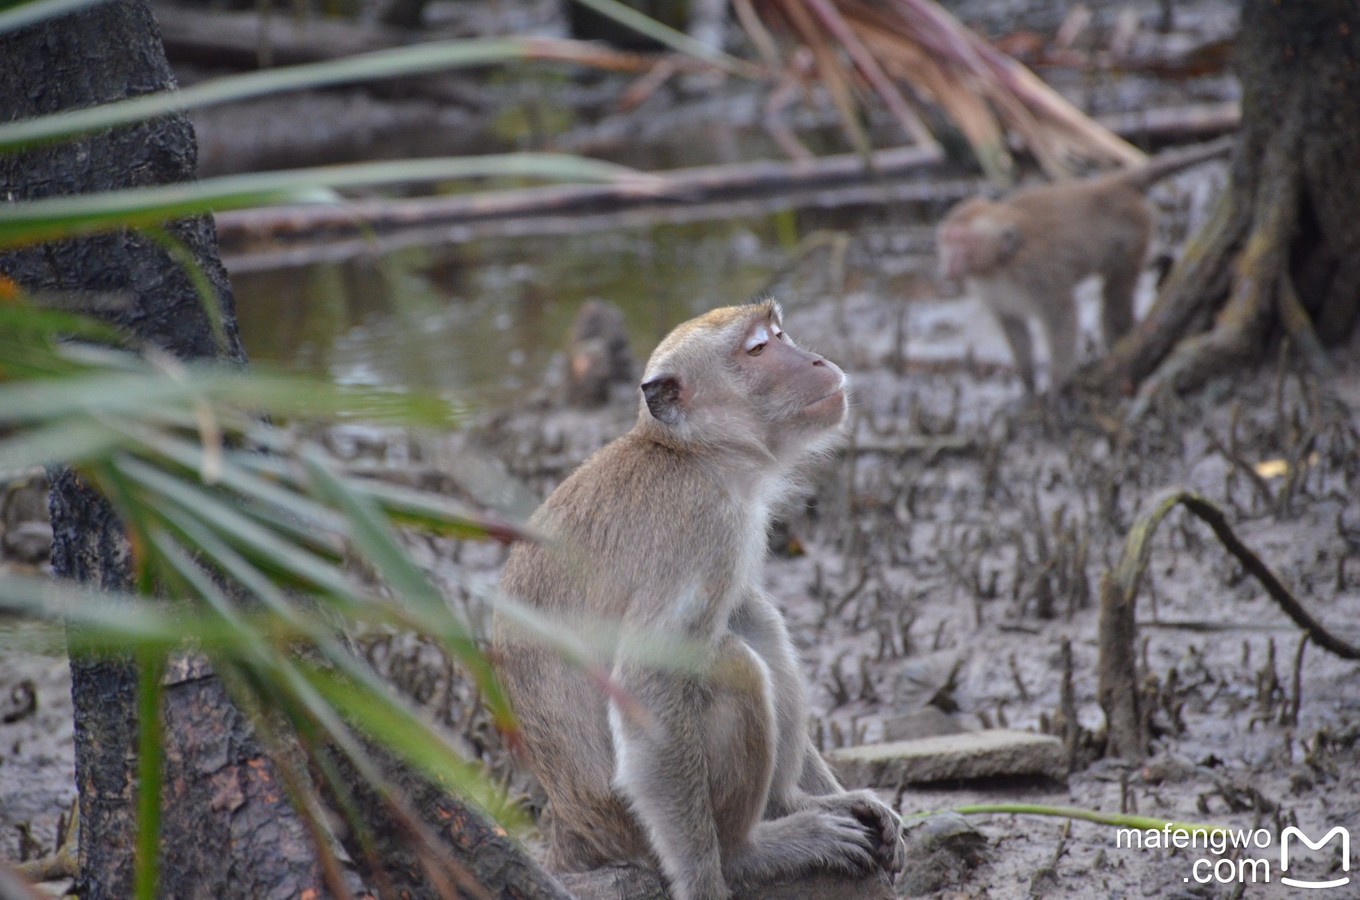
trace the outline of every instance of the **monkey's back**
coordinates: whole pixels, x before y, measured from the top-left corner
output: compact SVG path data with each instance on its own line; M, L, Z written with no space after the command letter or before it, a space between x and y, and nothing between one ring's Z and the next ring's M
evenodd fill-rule
M682 631L689 611L702 618L702 599L732 589L716 573L732 570L733 530L741 528L739 508L693 454L661 445L630 432L594 454L556 489L529 521L549 538L547 544L516 544L509 557L500 581L502 595L559 621L570 610L574 617L566 623L588 637L613 629ZM498 613L492 620L498 671L517 715L528 762L548 794L555 812L552 865L567 870L590 868L609 861L645 858L649 852L647 838L611 784L615 763L603 687L556 650L536 642ZM652 615L646 608L646 599L684 596L691 587L695 606L687 612L683 601ZM686 549L702 546L716 549L708 559ZM612 657L600 660L606 672L612 668Z
M1148 202L1123 174L1022 188L1005 200L1026 224L1026 239L1020 241L1010 265L1018 277L1031 283L1044 284L1051 290L1071 290L1071 273L1089 274L1134 257L1141 261L1154 221Z

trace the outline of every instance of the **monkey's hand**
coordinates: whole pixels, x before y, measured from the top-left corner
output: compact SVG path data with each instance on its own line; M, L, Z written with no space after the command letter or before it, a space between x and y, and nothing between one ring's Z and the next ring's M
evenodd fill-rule
M869 790L857 790L846 792L809 797L814 807L848 815L856 820L867 832L874 847L874 854L878 864L893 877L905 868L906 856L900 816Z
M759 821L753 829L745 846L728 854L723 864L724 876L733 884L762 884L775 879L819 871L834 871L856 876L871 872L880 865L872 837L859 820L847 810L807 808L779 818Z

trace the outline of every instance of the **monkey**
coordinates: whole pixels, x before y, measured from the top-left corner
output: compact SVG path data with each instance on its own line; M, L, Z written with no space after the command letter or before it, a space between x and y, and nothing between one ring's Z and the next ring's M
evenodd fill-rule
M609 398L614 383L628 382L632 377L634 363L629 346L624 314L617 306L593 298L582 306L572 324L567 355L566 398L573 406L602 406Z
M1077 317L1073 291L1078 283L1093 273L1102 277L1102 328L1105 345L1111 346L1133 326L1133 296L1151 234L1154 214L1143 193L1152 183L1179 170L1227 153L1233 143L1228 138L1156 157L1138 168L1080 180L1023 188L1002 199L971 198L955 206L939 224L936 234L940 278L964 279L970 291L984 302L1000 324L1026 391L1036 392L1035 364L1028 320L1037 318L1047 341L1050 387L1057 388L1068 382L1076 369Z
M901 871L905 858L898 815L869 791L844 791L814 746L808 728L806 695L787 625L760 583L772 509L790 490L802 466L841 440L848 407L848 379L837 365L796 345L783 329L780 305L770 299L714 310L675 328L652 353L642 377L637 421L630 430L594 454L560 485L529 520L546 541L514 545L500 579L501 594L550 619L586 628L617 627L622 635L603 663L616 690L609 691L556 650L532 643L503 608L493 616L493 656L517 722L528 765L544 786L552 812L548 865L559 871L580 872L611 863L641 862L659 869L677 900L715 900L734 896L734 886L828 870L854 875ZM628 651L628 634L689 648L695 663L690 669L666 668Z

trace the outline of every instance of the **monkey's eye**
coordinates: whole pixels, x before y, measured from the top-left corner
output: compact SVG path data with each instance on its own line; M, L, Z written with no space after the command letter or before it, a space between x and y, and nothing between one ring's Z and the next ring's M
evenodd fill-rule
M772 327L773 334L776 339L783 341L787 340L785 333L777 325Z
M748 355L757 356L761 354L765 348L770 336L768 331L765 326L761 325L752 331L744 343L744 348Z

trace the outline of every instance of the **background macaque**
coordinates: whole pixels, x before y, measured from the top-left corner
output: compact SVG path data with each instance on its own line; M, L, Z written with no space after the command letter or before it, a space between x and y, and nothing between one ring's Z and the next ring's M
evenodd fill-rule
M1077 314L1073 291L1077 284L1092 274L1103 278L1102 329L1107 346L1132 328L1134 292L1149 240L1154 215L1142 192L1157 179L1228 151L1231 141L1217 141L1179 152L1165 154L1136 169L1082 180L1024 188L998 201L977 197L962 202L947 215L936 230L940 276L964 281L995 315L1011 349L1017 371L1029 392L1036 390L1035 366L1029 319L1037 318L1048 345L1050 387L1067 383L1077 364Z
M641 861L659 865L677 900L733 897L733 886L827 869L852 874L901 870L904 855L898 816L869 792L844 792L809 739L804 687L784 620L760 585L771 508L787 490L793 470L839 438L847 408L846 378L837 366L795 345L782 330L778 305L766 302L714 310L673 330L645 367L637 425L582 464L547 500L531 521L551 542L515 546L500 583L504 595L593 634L604 624L622 631L617 654L604 663L628 700L610 696L558 653L519 634L506 614L496 616L495 643L499 670L519 719L528 762L548 793L553 813L550 866L580 872L612 862ZM628 652L628 634L695 648L699 658L691 670L666 669Z
M612 384L629 382L633 376L634 364L628 341L625 316L617 306L592 298L581 307L572 325L567 356L566 393L568 402L578 406L599 406L608 400Z

